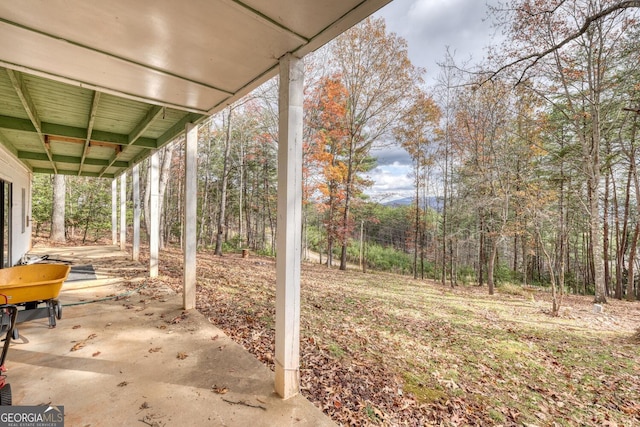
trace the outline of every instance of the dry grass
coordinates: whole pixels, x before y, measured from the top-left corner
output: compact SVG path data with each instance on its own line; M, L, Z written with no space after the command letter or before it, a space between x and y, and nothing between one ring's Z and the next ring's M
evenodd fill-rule
M611 301L602 313L594 313L590 297L567 296L561 318L549 317L550 303L546 294L537 292L534 302L526 295L500 294L491 297L478 287L444 288L436 284L388 274L351 271L343 272L312 264L304 264L302 276L302 392L341 424L423 425L428 424L457 425L631 425L640 423L640 359L637 344L631 340L640 322L639 303ZM215 257L208 253L200 253L198 308L266 364L273 364L275 269L274 260L266 258ZM165 253L168 264L179 270L180 254ZM166 272L169 277L175 274L170 267Z

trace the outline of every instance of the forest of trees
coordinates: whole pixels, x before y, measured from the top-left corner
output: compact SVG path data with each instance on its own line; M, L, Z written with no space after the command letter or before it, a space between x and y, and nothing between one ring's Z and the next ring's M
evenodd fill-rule
M454 56L443 58L434 87L424 85L425 71L411 64L406 41L387 30L383 19L370 17L306 59L304 139L304 248L317 252L329 266L363 262L363 268L380 268L437 280L448 286L471 282L487 287L490 294L502 282L549 286L559 307L562 291L594 295L597 303L612 297L633 300L639 297L637 252L640 235L640 179L637 166L640 111L640 30L636 8L616 9L594 21L589 18L617 2L605 0L563 0L549 1L513 0L491 10L492 19L502 27L504 43L488 48L488 60L471 70L456 65ZM244 248L274 255L276 222L277 80L271 80L242 100L201 124L199 132L198 244L217 251ZM410 155L415 189L412 206L384 206L366 197L367 173L377 165L371 150L400 144ZM66 232L84 238L110 228L110 181L67 178ZM183 141L178 140L163 150L161 241L168 243L181 241ZM51 221L51 177L36 177L33 217L37 224ZM146 164L140 169L145 183Z

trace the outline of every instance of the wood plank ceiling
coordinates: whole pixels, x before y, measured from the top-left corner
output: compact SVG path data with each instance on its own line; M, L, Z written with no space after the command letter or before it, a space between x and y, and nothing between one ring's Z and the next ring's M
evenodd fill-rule
M386 4L389 0L194 0L178 2L174 0L23 0L0 1L0 142L36 173L57 173L108 178L115 177L179 135L187 122L196 122L234 102L277 73L279 59L288 52L300 57L316 49Z

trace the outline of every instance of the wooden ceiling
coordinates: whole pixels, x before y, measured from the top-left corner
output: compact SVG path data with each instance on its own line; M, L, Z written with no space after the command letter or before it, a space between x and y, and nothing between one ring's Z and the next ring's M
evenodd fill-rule
M0 142L36 173L56 173L113 178L179 135L187 122L197 122L237 100L277 73L279 58L288 53L301 57L321 46L386 4L390 0L194 0L178 2L174 0L22 0L0 2Z

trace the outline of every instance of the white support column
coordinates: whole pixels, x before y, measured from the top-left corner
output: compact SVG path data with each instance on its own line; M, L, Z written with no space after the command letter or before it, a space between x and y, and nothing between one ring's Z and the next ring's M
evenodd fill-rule
M185 162L185 188L183 230L184 259L183 296L183 309L187 310L195 308L196 304L196 262L197 240L196 234L197 222L197 149L198 131L197 126L191 123L186 123Z
M117 225L117 210L118 202L117 200L118 196L117 191L117 179L114 178L112 181L112 245L116 245L118 240Z
M132 260L137 261L139 260L140 248L140 224L141 216L140 193L139 170L139 164L136 164L132 169L132 179L133 201L133 231L132 254Z
M127 227L126 216L126 171L120 176L120 248L123 252L126 248L126 225Z
M275 378L275 390L285 400L299 393L300 315L300 282L302 207L302 141L303 119L303 82L304 74L303 61L289 54L280 59L279 120L277 221L276 292Z
M150 196L149 201L150 229L149 234L150 256L150 277L158 277L159 245L159 213L159 155L157 151L150 157L150 168L149 172L150 176Z

